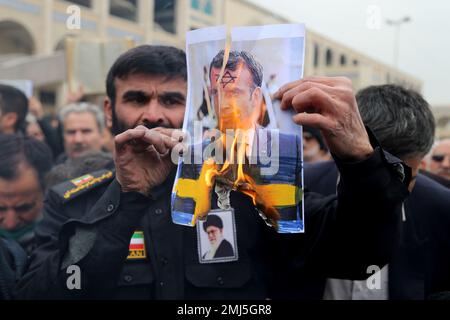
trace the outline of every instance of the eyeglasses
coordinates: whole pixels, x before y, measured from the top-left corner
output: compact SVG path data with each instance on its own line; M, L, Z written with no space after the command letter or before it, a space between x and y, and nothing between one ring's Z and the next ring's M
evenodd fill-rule
M434 154L436 155L432 155L432 157L431 157L433 161L441 163L442 162L443 162L446 157L449 157L450 159L450 154Z

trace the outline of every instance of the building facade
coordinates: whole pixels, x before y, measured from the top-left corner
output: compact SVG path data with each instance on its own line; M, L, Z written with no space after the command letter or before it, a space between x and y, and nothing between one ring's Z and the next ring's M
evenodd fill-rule
M443 139L446 138L450 138L450 105L437 105L432 108L433 113L436 120L436 128L437 126L436 134L437 138Z
M224 24L230 26L254 25L288 23L293 22L244 0L74 0L70 1L56 0L0 0L0 78L27 78L33 80L36 86L36 92L47 105L57 105L63 103L65 74L64 55L60 52L64 47L65 37L75 37L108 39L128 37L133 39L137 45L145 43L171 45L184 48L186 31L208 26ZM420 91L423 84L420 80L312 31L308 29L306 50L305 75L347 76L352 79L356 90L369 85L387 83L397 83ZM46 76L42 77L44 71Z

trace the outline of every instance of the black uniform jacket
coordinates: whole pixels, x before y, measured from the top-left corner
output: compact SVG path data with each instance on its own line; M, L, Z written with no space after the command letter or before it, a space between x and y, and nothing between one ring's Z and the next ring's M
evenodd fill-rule
M377 146L373 155L363 162L338 164L342 177L338 196L323 197L306 191L304 203L306 232L302 234L279 234L262 220L247 195L231 192L231 204L235 211L235 217L238 261L217 263L200 263L196 228L174 225L171 220L170 203L173 178L169 178L148 197L135 192L123 193L112 171L102 171L83 178L80 187L74 187L74 182L56 186L48 193L45 204L45 217L35 232L40 245L31 257L27 272L17 287L17 298L146 299L257 299L281 297L295 282L301 270L309 270L318 275L337 277L366 278L367 265L386 265L399 236L401 203L408 194L406 186L410 178L410 169ZM143 233L145 245L145 258L130 258L130 239L136 231ZM76 280L72 265L79 267L81 284L75 289Z
M25 270L27 258L26 252L22 248L18 243L13 240L0 237L0 300L7 300L12 299L12 291L16 282L18 281Z
M403 223L401 239L389 265L389 299L393 300L400 299L416 299L420 300L433 298L440 293L450 291L450 238L449 234L450 226L450 191L436 182L419 173L412 193L405 202L405 219ZM325 195L334 194L336 190L336 184L338 173L336 165L331 161L305 166L305 186L315 192ZM321 278L313 286L311 280L308 286L298 286L297 296L321 299L325 285L325 279ZM365 215L365 210L360 213Z

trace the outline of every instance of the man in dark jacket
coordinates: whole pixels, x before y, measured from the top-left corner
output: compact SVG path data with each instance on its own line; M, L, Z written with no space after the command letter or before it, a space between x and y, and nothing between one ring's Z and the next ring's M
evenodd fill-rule
M12 293L14 286L23 274L26 266L26 261L27 257L25 251L13 240L0 237L0 300L8 300L12 299L13 293Z
M47 196L44 219L36 230L41 246L33 254L27 273L17 287L19 298L197 299L262 299L276 296L304 264L315 268L324 275L364 278L368 264L384 265L389 260L399 232L401 204L407 193L411 171L396 158L384 152L374 139L369 137L361 120L349 80L342 78L310 78L288 84L275 94L283 108L293 108L299 113L293 118L297 123L313 125L321 129L343 177L338 196L325 198L309 193L305 195L306 233L293 235L280 234L264 223L249 196L231 191L230 204L234 211L237 260L203 264L200 258L197 229L172 224L170 204L175 168L170 158L170 149L178 153L179 140L172 138L183 122L186 99L186 68L185 53L175 48L155 46L141 46L127 52L116 61L108 74L105 110L108 125L116 136L115 169L102 170L54 187ZM370 209L362 216L361 211L369 204ZM217 202L217 197L213 194L212 203Z
M16 241L29 253L35 248L34 237L34 230L37 223L42 217L42 210L44 205L45 175L51 169L52 163L52 158L51 151L45 143L19 134L0 135L0 236Z
M418 93L393 85L387 85L366 88L358 93L357 99L362 118L366 125L370 126L387 150L402 159L413 168L413 182L410 186L412 192L404 205L403 229L401 241L390 264L379 273L381 283L386 285L370 290L362 283L346 280L329 279L325 287L325 279L317 279L316 286L323 290L317 290L315 296L310 294L311 298L321 299L325 288L325 298L330 299L427 299L433 294L450 290L450 239L447 234L450 227L450 192L444 187L418 172L421 160L429 151L433 143L435 126L432 113L427 103ZM310 165L305 168L305 185L309 190L326 195L335 194L338 177L338 171L333 161ZM299 291L311 291L305 287L299 287Z

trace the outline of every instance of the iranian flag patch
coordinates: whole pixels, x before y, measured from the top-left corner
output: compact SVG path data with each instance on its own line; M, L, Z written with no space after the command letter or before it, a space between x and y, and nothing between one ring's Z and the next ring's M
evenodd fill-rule
M84 184L94 179L94 177L92 175L88 174L83 176L82 176L72 180L71 181L75 186L79 186Z
M127 258L128 259L142 259L146 258L146 253L144 237L144 233L141 231L135 231L131 239L129 247L129 254Z

